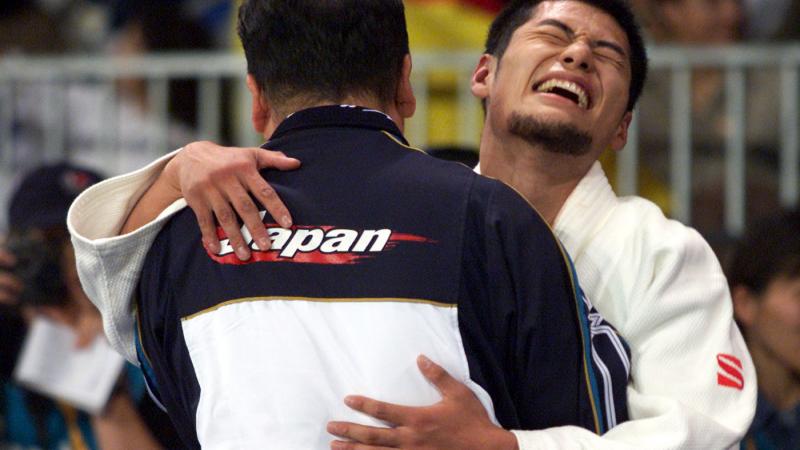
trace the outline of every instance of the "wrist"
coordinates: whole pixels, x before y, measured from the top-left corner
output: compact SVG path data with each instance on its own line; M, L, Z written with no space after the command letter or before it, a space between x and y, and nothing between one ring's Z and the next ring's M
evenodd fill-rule
M182 196L182 193L180 185L179 171L181 156L181 152L179 152L173 158L169 160L162 171L159 175L154 184L158 184L167 193L176 200Z
M518 442L515 434L508 430L498 427L494 427L490 435L489 445L484 448L489 448L493 450L519 450Z

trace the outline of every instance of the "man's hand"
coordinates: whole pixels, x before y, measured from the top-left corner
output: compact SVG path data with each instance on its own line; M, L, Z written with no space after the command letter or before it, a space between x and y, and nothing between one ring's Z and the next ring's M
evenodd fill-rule
M214 220L214 216L225 232L238 257L243 260L250 259L249 247L241 235L236 215L241 218L258 246L263 249L270 248L270 240L264 227L258 209L248 193L252 194L283 227L291 227L291 215L275 191L260 175L258 171L263 168L275 168L281 170L292 170L300 167L300 160L286 157L283 153L256 148L238 148L222 147L210 142L204 141L192 143L184 147L166 167L164 172L175 171L171 179L177 181L177 187L197 217L205 245L213 252L219 252L219 243Z
M280 170L293 170L300 167L300 160L286 157L283 153L256 148L223 147L207 141L187 144L167 165L157 180L139 201L129 217L121 232L127 233L149 222L167 206L179 197L185 198L189 207L195 212L200 228L204 244L211 252L218 253L220 249L219 239L216 232L215 218L225 232L238 257L243 260L250 259L250 250L240 231L237 215L241 218L259 248L266 249L270 248L270 240L256 206L249 194L253 195L282 227L290 227L292 223L291 215L272 187L260 176L259 169L274 168Z
M349 407L391 424L393 428L374 427L345 422L329 422L327 429L332 435L351 440L351 442L336 440L331 443L331 450L375 450L393 448L423 450L492 450L518 450L516 437L511 433L493 424L483 406L468 387L453 378L443 368L421 355L417 362L422 373L440 392L443 398L439 403L426 407L409 407L387 403L360 396L348 396L344 401Z

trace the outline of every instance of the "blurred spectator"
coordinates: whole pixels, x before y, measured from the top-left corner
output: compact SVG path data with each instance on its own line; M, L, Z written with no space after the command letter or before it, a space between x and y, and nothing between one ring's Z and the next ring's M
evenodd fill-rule
M130 367L125 372L102 414L91 417L61 402L55 401L18 386L10 379L27 323L34 315L43 314L70 327L76 332L76 345L84 346L103 335L100 314L89 301L81 288L65 223L68 206L82 190L101 178L91 171L62 163L38 168L26 176L12 197L9 213L11 227L6 246L0 249L0 322L2 329L0 345L0 425L0 448L53 449L70 448L77 449L158 448L162 445L172 448L179 446L177 438L166 416L155 408L149 398L144 395L141 375Z
M711 67L696 69L692 72L690 101L692 132L691 136L693 156L692 173L692 224L713 241L722 234L724 207L724 160L727 137L732 130L732 118L727 115L724 70ZM780 96L778 75L774 68L766 68L747 72L745 105L747 168L746 188L747 194L746 212L748 217L757 217L771 211L778 203L776 176L772 175L776 170L779 138L775 127L764 125L779 123ZM643 0L640 6L648 18L649 33L656 44L696 45L728 45L742 42L744 15L740 0ZM670 165L669 158L670 152L671 108L674 96L671 90L671 72L656 69L651 72L639 105L641 163L661 177L661 183L669 184Z
M234 23L239 2L230 0L160 0L156 2L134 2L127 0L94 0L108 5L111 15L111 26L116 29L129 22L132 17L140 14L142 6L149 7L147 3L160 8L165 12L185 18L201 27L209 37L215 47L229 48L231 44L230 38L232 34L231 27Z
M212 48L211 37L200 24L192 20L169 2L137 2L131 6L126 21L121 25L111 49L115 56L141 56L148 53L185 52L208 50ZM168 87L169 92L168 111L169 119L173 121L173 126L181 126L195 128L197 123L197 82L193 80L171 80ZM154 106L147 104L147 86L145 80L125 79L117 83L121 94L145 111L151 110Z
M125 171L140 167L162 153L165 148L177 148L196 137L198 89L196 80L170 79L167 85L168 91L166 117L158 117L155 113L158 109L157 105L150 104L149 87L144 79L120 79L115 83L119 101L115 110L109 111L107 102L108 92L95 84L73 87L72 95L67 97L67 104L72 106L71 113L81 117L81 121L67 121L78 138L68 142L71 158L85 165L98 168L98 163L107 165L109 156L115 157L116 171ZM208 33L172 2L134 2L128 9L107 50L111 56L131 57L162 53L210 50L212 46ZM116 134L116 141L112 140L112 150L107 147L109 133ZM152 144L159 139L165 139L157 145ZM107 121L109 113L114 119ZM119 151L114 156L113 147Z
M759 41L796 41L800 36L800 27L797 26L800 19L800 1L796 0L744 0L746 21L745 36L748 40Z
M36 78L30 81L17 82L12 85L0 84L0 104L12 104L11 139L4 137L0 141L12 147L0 149L6 163L18 171L24 171L38 164L66 157L82 165L112 173L129 171L142 166L163 153L165 148L176 148L198 137L195 133L198 94L196 80L169 80L166 116L162 118L153 112L159 109L150 103L147 83L143 80L121 80L118 84L102 83L95 79L82 79L64 82ZM211 42L206 32L178 9L158 2L132 2L122 23L105 51L116 56L140 56L148 53L205 50L211 49ZM29 34L39 35L37 47L23 47L24 39L14 48L21 53L38 49L62 50L64 46L52 45L67 40L62 33L44 33L28 30ZM46 14L30 6L12 8L8 15L16 17L24 12L46 18ZM48 147L48 136L64 136L59 146L63 154ZM3 207L9 190L2 187L8 180L0 180L0 211ZM37 25L27 25L33 30L53 28L45 21L39 21ZM60 12L58 18L68 13ZM221 117L228 117L224 110Z
M744 14L740 0L651 0L646 5L651 9L650 20L650 32L653 39L659 43L686 44L728 44L739 41L742 35Z
M0 4L0 57L5 53L50 53L63 51L65 47L65 40L58 20L42 11L31 2L22 0L3 0Z
M739 244L729 264L728 276L731 289L735 315L744 335L757 372L759 387L759 395L755 419L742 445L743 450L800 449L800 211L788 212L784 211L771 216L751 228Z

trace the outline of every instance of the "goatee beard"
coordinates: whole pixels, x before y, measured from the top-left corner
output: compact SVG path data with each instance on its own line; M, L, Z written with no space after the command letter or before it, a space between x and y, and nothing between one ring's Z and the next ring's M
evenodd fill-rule
M587 132L580 130L573 125L561 123L548 123L529 115L513 112L510 117L509 126L509 132L523 139L532 145L543 147L547 151L554 153L578 156L586 154L590 149L592 138Z

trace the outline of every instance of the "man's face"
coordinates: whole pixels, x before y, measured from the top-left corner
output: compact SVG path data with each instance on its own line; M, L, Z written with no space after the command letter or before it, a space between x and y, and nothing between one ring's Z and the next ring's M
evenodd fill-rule
M770 283L757 301L758 305L752 320L745 328L750 346L757 347L756 351L769 357L779 365L796 374L800 374L800 277L778 277Z
M502 130L531 141L524 133L548 132L566 134L565 149L552 149L559 153L582 154L592 151L598 153L607 148L621 149L625 143L630 116L626 111L631 74L629 45L625 33L613 18L601 10L577 0L545 1L534 10L531 18L515 31L501 60L483 58L488 68L485 96L478 90L472 89L480 96L487 98L487 126L498 127Z

